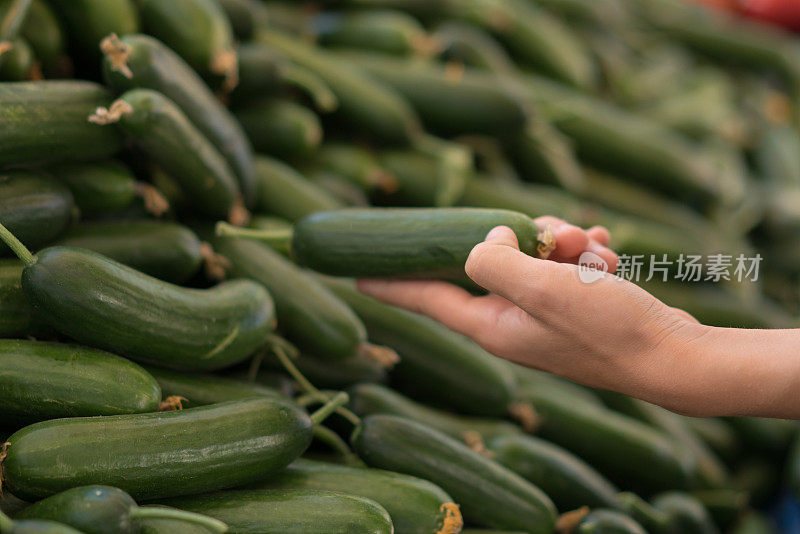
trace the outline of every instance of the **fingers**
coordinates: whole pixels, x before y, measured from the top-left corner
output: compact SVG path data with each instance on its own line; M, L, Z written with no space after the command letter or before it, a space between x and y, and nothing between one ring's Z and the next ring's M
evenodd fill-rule
M610 238L608 230L600 226L596 226L586 230L551 216L544 216L536 219L537 224L543 227L550 224L556 243L556 249L548 259L564 263L577 263L581 254L586 251L593 252L602 258L608 266L608 272L615 272L618 264L618 257L614 252L607 248Z
M594 226L586 231L590 239L594 240L599 244L603 246L608 246L610 239L610 234L608 230L604 227L600 226Z

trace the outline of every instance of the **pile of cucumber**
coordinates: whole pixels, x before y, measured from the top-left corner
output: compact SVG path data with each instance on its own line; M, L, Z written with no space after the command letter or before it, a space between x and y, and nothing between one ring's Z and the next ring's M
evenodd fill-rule
M471 249L497 224L513 227L524 252L544 258L552 251L552 235L533 220L550 214L580 225L605 225L621 255L762 255L759 283L643 283L654 295L712 325L764 328L793 325L800 306L800 254L795 242L800 221L800 42L794 36L670 0L0 0L0 534L208 534L212 533L441 534L471 533L756 534L777 532L763 511L782 494L796 500L800 489L800 434L797 422L752 418L694 419L615 393L597 391L493 357L473 342L429 319L379 302L357 291L354 277L440 278L471 287L462 267Z

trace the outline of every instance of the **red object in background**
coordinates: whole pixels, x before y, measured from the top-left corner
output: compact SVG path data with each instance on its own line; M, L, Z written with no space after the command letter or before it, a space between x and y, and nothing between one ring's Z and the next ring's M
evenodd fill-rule
M714 7L730 10L752 18L779 25L795 31L800 31L800 0L695 0Z

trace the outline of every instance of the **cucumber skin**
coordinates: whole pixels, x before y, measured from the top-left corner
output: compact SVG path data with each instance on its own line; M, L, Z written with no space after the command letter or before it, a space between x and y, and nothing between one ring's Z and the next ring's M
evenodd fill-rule
M582 520L574 531L577 534L647 534L643 527L626 515L616 511L601 508L593 511Z
M9 490L26 500L37 500L76 486L98 484L118 487L137 499L153 499L207 492L257 481L289 464L307 448L312 438L312 424L307 414L293 403L262 398L252 398L181 411L101 417L62 419L37 423L18 431L9 438L8 454L3 465L5 480ZM54 463L62 466L56 474L52 469Z
M27 300L21 286L21 277L24 266L19 260L6 259L0 261L0 338L6 338L25 337L47 333L47 329L36 316L33 309Z
M69 30L69 38L75 40L86 60L95 60L100 54L98 43L111 32L121 36L139 31L139 15L133 0L52 0L52 4L65 23Z
M0 174L0 222L29 248L34 250L52 241L67 227L72 218L74 203L73 196L65 186L56 181L36 173L21 171L12 171ZM4 244L0 246L0 254L7 254L11 251Z
M299 459L279 473L263 481L253 485L252 489L293 489L330 491L359 496L375 501L386 509L392 520L397 534L431 534L440 530L444 519L443 504L453 502L452 498L443 490L427 480L382 470L344 466L323 462Z
M122 116L118 124L142 149L149 156L180 184L181 190L192 200L192 208L210 217L225 218L241 194L237 181L227 161L216 148L188 118L176 104L160 93L149 89L133 89L119 97L133 108L132 113Z
M122 138L118 133L88 122L87 118L100 106L108 106L111 101L111 94L99 84L83 81L40 81L7 83L0 84L0 166L18 163L107 159L122 147Z
M373 501L359 497L337 493L306 490L242 490L168 500L164 503L181 509L214 517L228 524L232 533L245 534L303 534L316 531L323 531L327 534L392 534L393 527L387 511Z
M269 291L275 302L279 330L300 348L320 357L341 359L354 356L367 337L365 326L350 308L321 283L264 244L250 240L220 237L213 240L215 250L230 260L234 276L248 278L261 284Z
M207 290L187 289L155 279L93 252L65 247L51 247L40 252L35 263L23 270L22 285L27 297L44 321L60 332L86 344L125 355L142 362L170 368L188 370L214 370L233 365L250 356L263 342L274 324L274 305L270 296L259 284L244 280L226 282Z
M81 216L87 216L109 214L123 209L131 205L137 197L136 188L137 184L134 175L125 165L113 160L102 162L62 164L49 169L58 180L66 185L72 193L76 204L81 212Z
M392 377L402 389L412 389L426 397L470 415L494 416L501 417L505 416L511 403L515 380L508 367L467 338L450 330L429 318L384 304L361 293L354 286L332 279L323 279L326 286L347 303L366 325L369 337L373 342L391 347L397 351L401 359L392 372Z
M185 282L198 272L203 261L200 240L189 228L179 224L170 222L144 220L142 221L115 221L80 224L67 231L58 241L57 245L91 250L156 278L175 283Z
M665 513L669 518L673 531L685 534L718 534L719 530L715 524L705 506L697 499L689 494L673 491L658 494L652 499L652 503L655 508Z
M281 99L259 99L236 109L236 117L257 151L276 156L282 159L295 160L310 156L319 146L322 140L323 132L320 120L314 112L307 108L293 102Z
M7 534L84 534L68 526L49 521L32 520L15 522Z
M458 279L465 277L464 265L473 247L483 241L490 230L499 225L509 226L516 233L522 252L536 256L538 228L535 222L525 215L513 211L472 208L351 208L336 211L313 214L297 222L292 240L292 253L298 263L322 273L336 276Z
M250 208L255 200L256 186L253 149L242 128L233 116L220 102L199 75L177 54L153 37L139 34L122 37L121 42L128 47L127 65L134 77L129 78L111 68L107 57L104 63L104 74L109 83L120 92L136 88L146 88L158 91L177 104L190 120L223 155L236 175L246 203Z
M522 434L499 436L487 442L486 447L493 455L493 459L539 487L552 499L561 513L577 509L583 506L617 508L618 503L615 495L620 491L589 465L562 448L535 437Z
M364 418L351 439L355 452L369 465L426 479L439 486L451 495L460 506L465 521L496 528L523 528L532 534L553 532L556 515L556 508L543 492L514 473L470 449L465 445L435 430L410 420L390 415L375 415Z
M137 534L209 534L209 530L203 526L195 523L173 519L141 518L137 518L136 522L139 529ZM161 506L148 505L141 508L165 508Z
M265 397L275 399L289 399L288 395L278 390L257 384L227 378L214 375L198 374L192 374L150 367L145 368L155 379L161 387L163 397L176 396L182 397L182 405L183 409L254 397Z
M134 527L129 513L138 506L126 492L114 487L93 485L73 488L49 497L28 507L15 517L25 519L40 519L53 521L68 525L87 534L132 534Z
M157 411L161 400L161 390L154 378L143 369L129 360L98 350L66 344L21 340L0 340L0 396L3 400L5 421L22 425L55 418L143 413Z

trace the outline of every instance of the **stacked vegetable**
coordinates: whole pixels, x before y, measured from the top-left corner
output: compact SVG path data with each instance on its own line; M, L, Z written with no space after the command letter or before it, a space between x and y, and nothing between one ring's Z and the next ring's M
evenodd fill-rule
M800 439L795 422L749 418L692 419L625 396L587 388L495 358L469 340L426 318L383 304L358 292L348 277L436 277L468 285L462 268L468 252L497 224L512 226L526 252L546 258L553 238L532 219L547 214L611 230L613 248L626 255L764 255L760 284L645 283L658 297L712 325L754 327L789 326L798 307L797 201L800 190L800 48L793 37L669 0L328 0L314 3L238 0L0 0L0 424L0 533L133 533L286 532L451 534L489 528L517 532L771 532L759 508L784 487L800 492Z

